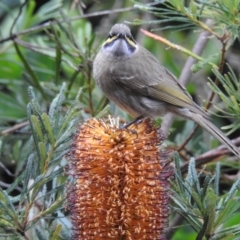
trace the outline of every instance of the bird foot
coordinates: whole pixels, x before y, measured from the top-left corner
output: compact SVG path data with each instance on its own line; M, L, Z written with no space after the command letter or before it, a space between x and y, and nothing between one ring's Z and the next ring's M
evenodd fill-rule
M143 116L140 116L138 117L126 124L125 124L120 128L125 129L126 129L132 133L132 134L136 134L138 137L137 131L133 129L128 129L131 125L143 119Z

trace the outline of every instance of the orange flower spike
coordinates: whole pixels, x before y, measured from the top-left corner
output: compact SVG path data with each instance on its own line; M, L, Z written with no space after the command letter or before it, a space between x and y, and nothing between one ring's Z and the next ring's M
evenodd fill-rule
M72 213L71 217L73 226L73 239L97 240L110 239L138 240L145 239L164 239L164 231L168 225L168 203L169 199L168 186L169 188L168 179L172 175L172 171L166 164L167 160L159 150L159 146L163 140L159 133L150 120L146 119L139 123L132 124L127 130L123 128L119 129L116 125L107 123L101 120L91 119L82 125L76 134L69 154L71 174L75 180L68 195L68 207Z

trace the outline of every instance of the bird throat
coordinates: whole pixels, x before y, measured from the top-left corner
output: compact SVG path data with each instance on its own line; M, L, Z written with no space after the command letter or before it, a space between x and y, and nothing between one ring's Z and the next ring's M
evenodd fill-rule
M137 49L137 45L136 47L129 44L127 40L124 38L118 38L108 43L105 43L103 46L103 50L108 53L118 57L129 57L135 53Z

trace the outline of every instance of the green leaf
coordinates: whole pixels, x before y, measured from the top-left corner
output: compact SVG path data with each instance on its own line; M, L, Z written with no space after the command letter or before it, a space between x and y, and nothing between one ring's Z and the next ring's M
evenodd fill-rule
M50 240L57 240L60 233L62 229L62 225L60 224L58 224L55 230L50 238Z
M40 123L38 119L35 115L32 115L30 118L31 123L33 127L32 131L33 130L35 132L38 139L38 141L44 142L42 141L44 141L42 129Z
M2 218L1 220L0 218L0 228L8 228L6 229L10 228L13 228L14 227L14 223L12 221L8 221Z
M62 54L61 53L61 49L58 47L56 47L56 56L55 60L56 64L56 69L55 74L56 72L55 81L56 85L60 84L59 83L59 78L61 63L61 58Z
M27 196L27 191L29 182L32 176L33 175L34 175L33 167L34 165L34 154L31 154L28 158L28 159L25 172L24 173L24 183L23 188L22 190L20 200L21 198L21 202L23 202Z
M44 232L41 228L37 226L35 230L36 232L36 234L39 240L48 240L44 233Z
M0 200L0 204L1 208L0 209L4 210L5 214L3 215L9 216L11 218L12 222L17 222L17 217L14 206L13 205L10 198L9 198L8 194L4 191L3 192L1 188L0 190L1 194L4 199L2 200Z
M62 198L60 198L56 200L53 204L40 214L40 216L45 216L45 215L54 213L56 210L63 206L63 204L66 199Z
M49 111L49 116L50 120L53 125L54 133L56 133L59 126L60 115L63 102L65 99L65 94L64 96L66 89L66 83L63 83L59 93L53 100L50 106Z
M46 113L43 113L41 116L46 132L50 143L51 143L52 148L53 147L55 143L55 140L52 127L49 117Z
M43 142L39 142L38 145L38 147L40 155L40 173L44 173L46 169L47 166L45 166L47 155L45 144Z
M206 65L207 65L212 62L215 62L218 57L219 59L219 53L214 53L216 54L213 54L204 59L205 60L199 61L191 67L192 72L196 73L197 72L202 69L206 67Z
M31 191L32 189L31 195L32 193L31 197L31 201L33 201L36 197L39 192L43 186L45 184L51 180L56 177L60 174L62 174L63 170L62 168L59 169L53 172L50 173L52 174L48 176L42 175L40 175L35 179L34 184L33 184L29 187L29 191Z
M41 116L42 112L40 105L39 105L34 92L32 87L30 86L28 89L28 93L31 99L30 106L31 108L28 110L32 110L28 112L31 113L29 116L29 118L32 113L34 113L36 115Z
M17 44L14 41L14 45L17 53L24 65L27 71L31 77L36 87L41 93L44 98L45 96L45 94L35 74L31 68L27 61L24 57L19 48Z

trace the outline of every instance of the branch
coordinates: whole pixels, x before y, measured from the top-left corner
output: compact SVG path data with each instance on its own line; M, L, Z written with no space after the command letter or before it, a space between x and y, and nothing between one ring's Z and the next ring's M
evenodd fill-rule
M0 136L6 135L10 133L15 132L15 131L28 125L29 123L29 121L24 121L24 122L17 124L9 128L4 130L1 132L0 131Z
M172 239L173 236L176 231L178 230L177 227L178 226L183 222L183 218L180 214L176 214L173 219L173 220L170 221L171 223L168 229L169 229L167 233L165 235L166 239Z
M142 32L146 35L150 37L163 43L172 48L180 51L200 61L204 61L204 58L201 57L197 54L192 51L189 50L179 45L175 44L160 36L152 33L143 29L141 29L141 33ZM215 68L218 68L214 63L210 62L209 63L210 65Z
M9 41L11 41L20 36L34 32L39 31L50 26L52 24L65 23L65 20L58 21L54 20L50 20L50 21L44 23L30 28L24 30L17 33L11 33L8 37L0 39L0 44ZM107 15L111 14L124 12L131 11L137 9L137 7L126 7L128 8L123 8L111 10L108 10L97 12L85 14L81 16L77 16L67 19L70 21L68 22L75 21L81 19L95 17ZM146 4L150 6L158 4L156 3L152 3L150 4Z
M196 166L196 167L200 167L200 166L209 162L216 158L221 157L225 155L229 155L231 152L227 149L226 149L225 145L220 145L220 146L205 153L195 158ZM181 166L181 170L182 174L185 174L188 170L188 161ZM231 141L233 144L237 146L240 145L240 137L237 138Z

